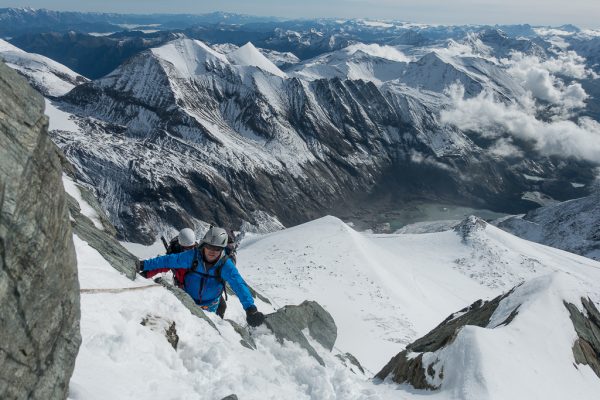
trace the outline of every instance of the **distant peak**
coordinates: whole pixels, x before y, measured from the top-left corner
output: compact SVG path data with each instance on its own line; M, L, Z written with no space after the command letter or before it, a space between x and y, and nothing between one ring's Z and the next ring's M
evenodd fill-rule
M251 42L247 42L245 45L227 54L227 58L234 64L242 66L253 66L261 69L262 70L281 77L286 77L286 74L282 71L258 50Z

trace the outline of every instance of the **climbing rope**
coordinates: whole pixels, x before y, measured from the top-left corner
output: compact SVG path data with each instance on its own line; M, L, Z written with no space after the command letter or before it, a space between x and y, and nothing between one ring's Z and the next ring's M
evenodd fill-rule
M150 285L124 288L112 288L84 289L80 289L80 293L90 294L105 293L121 293L130 291L141 290L157 287L163 287L162 285L154 284Z

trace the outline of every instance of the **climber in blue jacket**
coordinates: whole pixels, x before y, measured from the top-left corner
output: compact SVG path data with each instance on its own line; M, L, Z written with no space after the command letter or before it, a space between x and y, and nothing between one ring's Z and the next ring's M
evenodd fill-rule
M227 246L228 236L224 228L211 227L202 240L200 246L180 253L161 256L139 262L139 271L149 271L160 268L179 269L186 269L184 284L184 289L202 309L216 313L221 295L225 290L225 281L229 284L239 299L247 315L247 321L250 326L259 326L264 320L264 315L257 310L252 296L249 289L231 259L226 255L224 250Z

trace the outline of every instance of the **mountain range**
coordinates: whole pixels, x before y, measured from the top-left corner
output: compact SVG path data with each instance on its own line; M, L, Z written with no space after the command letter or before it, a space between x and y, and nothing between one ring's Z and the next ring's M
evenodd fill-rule
M595 125L584 118L594 117L594 92L583 89L594 85L596 72L585 56L559 46L539 28L510 27L505 31L483 27L437 27L400 24L383 27L366 21L309 21L309 34L322 39L342 25L355 35L374 35L380 43L386 36L409 30L427 38L412 45L357 43L311 58L296 57L269 38L257 43L272 43L270 48L257 48L253 43L225 45L200 41L178 33L154 33L155 41L143 39L144 46L106 75L82 84L48 104L53 138L77 169L79 180L95 191L123 239L152 243L158 234L205 221L235 226L291 225L331 212L352 219L361 214L375 214L412 200L457 204L509 213L525 212L538 206L543 199L565 200L585 195L595 178L594 158L576 147L565 157L558 148L525 129L532 125L555 132L560 125L574 131L573 135L594 135ZM514 112L520 106L519 124L503 126L501 121L490 131L486 124L494 123L492 114L473 121L464 111L475 106ZM594 36L582 30L562 37L564 41ZM299 41L319 53L322 41ZM543 81L521 72L532 65ZM47 38L78 37L82 35L68 33Z

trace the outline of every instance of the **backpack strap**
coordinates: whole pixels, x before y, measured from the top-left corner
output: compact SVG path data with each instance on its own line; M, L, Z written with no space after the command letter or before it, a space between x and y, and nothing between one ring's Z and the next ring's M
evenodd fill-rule
M218 297L220 297L224 292L225 296L225 300L228 300L228 296L226 291L225 282L221 275L222 269L225 263L229 260L229 256L225 255L217 261L215 272L215 275L211 275L204 272L199 272L198 269L199 265L200 265L198 256L199 250L198 248L195 248L194 258L190 270L186 272L186 275L190 273L194 273L199 275L205 278L209 278L216 279L222 286L222 290Z
M227 301L228 297L226 289L226 283L222 277L221 275L222 269L225 263L229 260L229 256L228 255L224 255L219 261L215 272L215 276L217 280L221 283L223 287L223 291L221 292L225 294L225 301Z
M194 257L192 263L191 269L193 272L197 272L198 267L199 263L198 258L198 249L196 246L194 249Z

